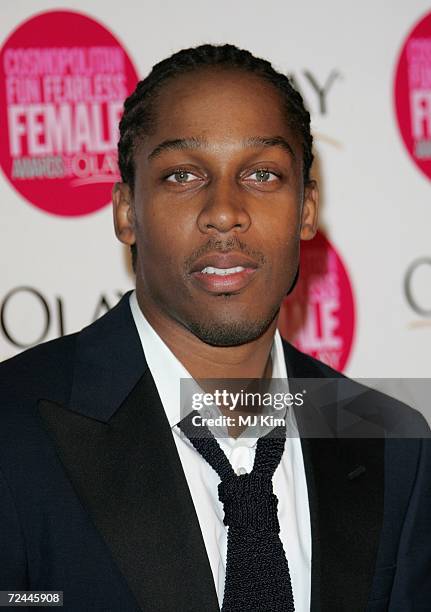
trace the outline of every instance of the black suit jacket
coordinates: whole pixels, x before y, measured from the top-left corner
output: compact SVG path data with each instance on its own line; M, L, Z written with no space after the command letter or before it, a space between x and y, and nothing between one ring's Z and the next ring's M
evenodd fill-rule
M213 612L219 609L212 576L195 510L166 417L144 356L126 295L112 311L79 333L41 345L0 365L0 590L63 590L65 612L110 611ZM415 434L428 432L423 420L411 410L376 393L355 387L347 421L332 402L333 382L316 394L322 401L298 412L309 497L312 534L312 612L363 611L419 612L431 610L431 457L429 440L384 438L407 420ZM288 377L329 379L342 376L284 343Z

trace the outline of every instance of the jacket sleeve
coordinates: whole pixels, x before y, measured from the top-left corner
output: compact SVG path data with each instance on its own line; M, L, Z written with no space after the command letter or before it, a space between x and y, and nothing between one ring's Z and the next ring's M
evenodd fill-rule
M431 439L422 439L420 456L414 485L402 529L397 559L397 567L392 590L389 609L392 612L424 612L430 610L431 594Z
M21 528L19 522L14 501L9 487L0 469L0 590L25 590L27 587L27 568L25 547Z

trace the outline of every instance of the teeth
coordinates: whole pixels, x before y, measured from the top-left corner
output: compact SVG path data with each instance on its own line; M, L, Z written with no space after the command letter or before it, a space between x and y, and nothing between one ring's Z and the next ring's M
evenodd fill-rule
M234 267L226 269L207 266L200 272L203 273L208 274L225 275L232 274L244 271L245 268L241 266Z

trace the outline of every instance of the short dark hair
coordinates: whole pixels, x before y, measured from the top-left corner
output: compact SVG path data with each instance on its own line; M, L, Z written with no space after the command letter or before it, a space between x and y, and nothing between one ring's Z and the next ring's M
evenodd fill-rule
M181 50L155 65L147 77L138 83L134 91L124 102L124 111L120 124L120 137L118 145L119 168L123 182L127 183L133 192L135 176L134 154L144 135L152 133L157 117L153 104L159 91L165 82L183 74L210 67L220 67L228 69L237 69L257 75L274 85L282 95L287 113L287 120L290 126L301 138L303 153L303 171L304 185L310 181L310 169L313 161L312 144L313 140L310 130L310 115L305 107L302 96L292 85L288 77L276 71L269 61L256 57L248 51L229 44L219 45L206 44L197 47ZM136 257L136 245L132 245L132 264L135 269Z

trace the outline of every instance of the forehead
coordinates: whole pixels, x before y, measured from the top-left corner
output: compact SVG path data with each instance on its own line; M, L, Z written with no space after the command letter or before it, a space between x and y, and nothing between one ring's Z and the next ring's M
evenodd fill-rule
M276 87L259 76L239 70L212 68L202 70L198 70L175 77L162 86L154 103L154 108L156 121L153 135L155 139L198 135L202 137L232 140L264 135L282 135L293 139L281 93Z

